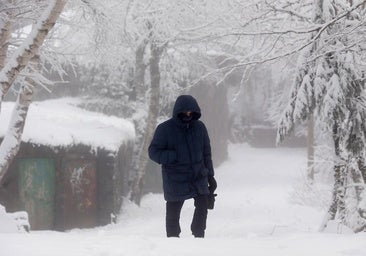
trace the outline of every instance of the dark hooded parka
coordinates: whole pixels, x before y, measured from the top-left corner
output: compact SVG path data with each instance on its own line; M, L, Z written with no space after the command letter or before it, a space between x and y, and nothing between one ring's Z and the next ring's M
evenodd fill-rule
M211 155L211 151L210 142L207 130L203 122L200 121L201 113L200 108L195 98L189 95L181 95L176 100L173 111L173 117L157 126L149 148L149 155L152 160L162 165L162 170L164 197L166 201L182 201L186 199L193 198L199 195L209 194L208 185L208 176L213 176L214 172ZM186 119L185 112L191 112L191 119Z

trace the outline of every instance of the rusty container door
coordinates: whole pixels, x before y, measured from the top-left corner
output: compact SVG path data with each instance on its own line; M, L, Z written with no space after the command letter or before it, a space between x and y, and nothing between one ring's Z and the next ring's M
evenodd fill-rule
M36 230L52 229L54 221L54 207L55 185L55 167L52 159L40 158L25 158L19 160L19 191L21 208L28 212L31 229Z
M95 160L85 159L65 159L63 162L64 184L64 229L81 228L89 228L97 225L97 193L96 170L96 164Z

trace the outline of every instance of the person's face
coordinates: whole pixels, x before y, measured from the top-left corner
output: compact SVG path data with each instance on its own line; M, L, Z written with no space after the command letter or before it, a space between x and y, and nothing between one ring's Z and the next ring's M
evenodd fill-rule
M185 115L188 117L191 116L192 111L191 113L191 111L187 111L186 113L185 111Z

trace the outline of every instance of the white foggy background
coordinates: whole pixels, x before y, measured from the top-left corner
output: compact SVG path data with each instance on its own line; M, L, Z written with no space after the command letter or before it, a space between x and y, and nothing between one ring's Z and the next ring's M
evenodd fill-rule
M265 11L265 1L115 1L111 0L99 5L97 1L71 1L62 17L52 40L48 41L42 49L43 76L43 85L36 88L33 104L53 104L51 100L74 101L80 110L97 112L120 121L127 120L134 123L137 136L146 123L151 77L147 67L141 88L132 86L136 80L138 49L149 39L141 60L142 66L150 64L153 46L166 45L160 59L160 95L158 123L170 117L175 98L181 94L191 94L196 97L202 111L202 118L209 131L218 186L216 208L209 212L206 240L199 241L192 238L189 229L193 205L188 200L182 211L182 240L166 239L164 223L165 205L162 195L160 167L149 161L143 196L140 207L126 200L121 209L117 223L91 229L75 229L64 232L48 231L33 231L29 233L0 233L0 255L146 255L361 255L365 254L364 233L357 234L336 222L331 222L325 232L318 232L329 206L333 181L333 147L327 130L315 121L315 138L314 181L307 180L307 124L298 124L293 134L280 145L276 144L278 122L288 98L297 70L299 53L267 61L262 61L293 50L306 41L308 35L286 33L279 38L274 34L255 36L221 36L228 33L242 33L285 31L311 24L313 1L269 1L276 7L293 6L293 12L304 19L295 21L285 15L266 17L263 22L258 19ZM13 102L22 79L18 79L4 102ZM20 26L15 37L21 42L29 31L29 26ZM60 139L66 141L64 130L59 132ZM154 23L153 33L149 34L150 22ZM5 134L7 125L1 122L0 125ZM337 1L347 5L351 1ZM323 1L328 5L332 1Z

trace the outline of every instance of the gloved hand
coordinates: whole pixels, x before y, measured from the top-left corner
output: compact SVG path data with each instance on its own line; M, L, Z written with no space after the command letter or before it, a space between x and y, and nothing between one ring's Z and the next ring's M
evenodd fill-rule
M208 196L208 207L206 208L210 209L214 209L215 197L218 195L216 194L210 193Z
M218 195L213 193L217 188L217 183L214 177L212 176L208 176L208 181L210 194L208 196L208 209L214 209L215 197Z
M208 182L210 194L213 194L214 192L217 188L217 183L214 177L215 176L208 176Z

